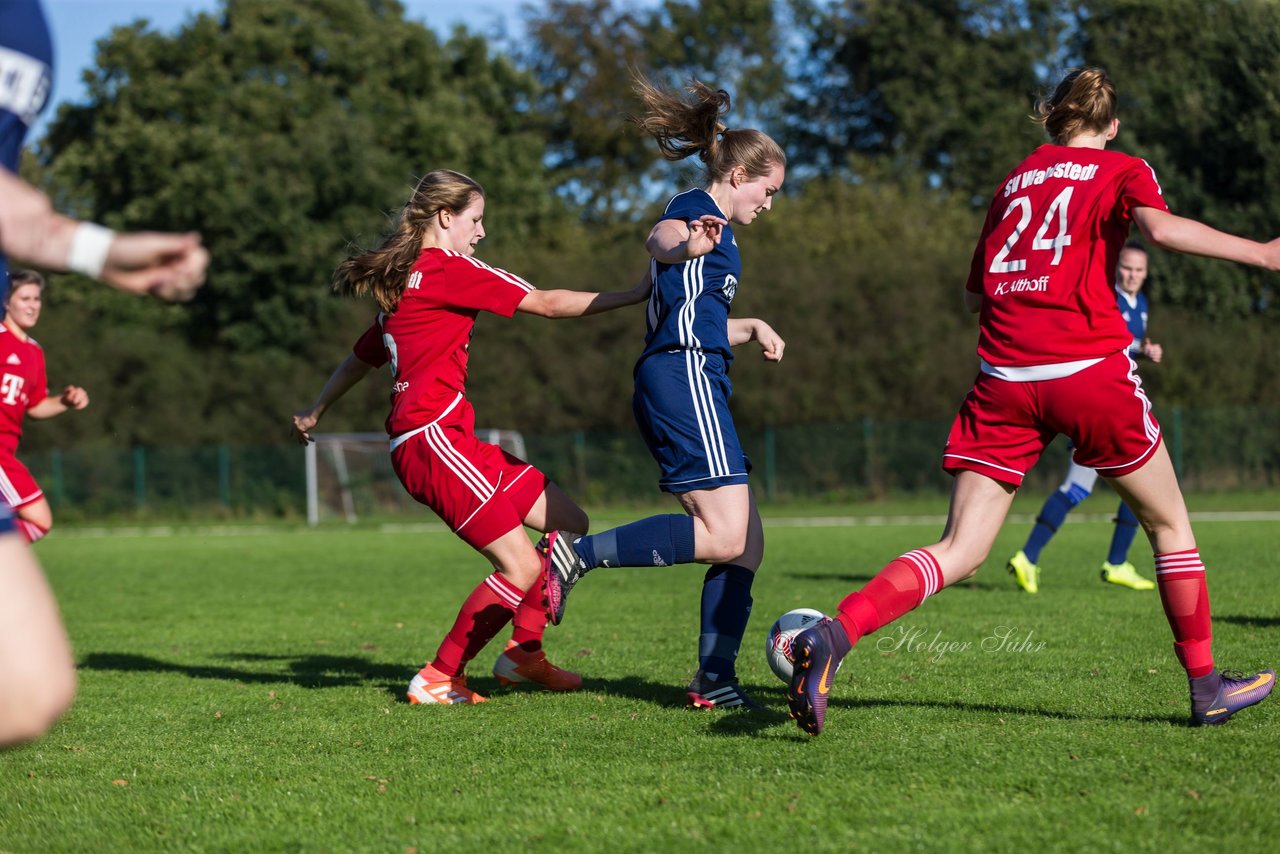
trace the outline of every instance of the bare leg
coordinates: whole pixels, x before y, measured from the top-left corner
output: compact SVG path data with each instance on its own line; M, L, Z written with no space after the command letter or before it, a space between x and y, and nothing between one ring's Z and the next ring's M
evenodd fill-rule
M1194 549L1196 545L1187 510L1166 448L1163 442L1144 466L1137 471L1120 477L1107 479L1138 518L1154 550L1158 554Z
M755 504L749 486L744 483L704 490L698 490L678 495L678 499L687 512L694 517L695 543L695 561L712 564L731 563L753 569L758 568L763 552L763 534ZM752 536L753 526L758 528L754 542Z
M938 560L945 587L973 575L988 555L1011 506L1017 488L972 471L961 471L956 475L947 524L940 542L925 548Z
M17 533L0 534L0 747L36 738L44 733L71 704L75 690L75 668L69 644L52 594L32 551Z

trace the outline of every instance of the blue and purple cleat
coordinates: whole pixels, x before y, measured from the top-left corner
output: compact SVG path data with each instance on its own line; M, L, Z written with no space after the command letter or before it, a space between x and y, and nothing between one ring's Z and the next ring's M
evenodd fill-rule
M851 644L843 628L838 621L828 618L817 625L797 635L792 642L793 675L787 694L791 716L802 731L815 736L821 733L824 726L830 688L841 662L851 648Z
M1190 680L1192 695L1191 722L1193 726L1217 725L1223 723L1237 712L1262 701L1271 693L1275 683L1275 670L1265 670L1254 674L1246 674L1228 671L1217 672ZM1197 702L1197 693L1203 699Z

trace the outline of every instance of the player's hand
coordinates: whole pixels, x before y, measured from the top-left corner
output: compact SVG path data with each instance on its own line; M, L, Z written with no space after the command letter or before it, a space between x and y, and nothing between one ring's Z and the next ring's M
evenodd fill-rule
M90 401L86 390L80 387L68 385L63 391L60 396L61 402L70 409L82 410L88 406Z
M319 417L314 410L304 410L294 414L292 418L292 435L299 444L306 445L314 441L310 433L318 422Z
M696 258L710 253L720 242L724 227L729 222L721 217L711 215L704 215L688 222L689 236L686 242L686 253L688 258Z
M764 359L775 362L781 361L785 348L785 342L766 322L759 321L754 335L761 347Z
M1162 346L1145 338L1142 345L1140 353L1154 363L1159 363L1162 358Z
M112 242L102 272L102 280L121 290L138 295L149 295L165 301L182 302L189 301L204 282L209 258L198 233L177 234L154 232L119 233Z

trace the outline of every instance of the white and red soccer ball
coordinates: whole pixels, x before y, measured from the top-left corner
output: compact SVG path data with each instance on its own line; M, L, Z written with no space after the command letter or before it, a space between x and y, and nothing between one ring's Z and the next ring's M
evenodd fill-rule
M791 648L793 640L799 633L816 625L828 617L815 609L798 608L781 615L770 628L766 641L766 659L772 671L784 682L789 684L792 678L793 666L791 659Z

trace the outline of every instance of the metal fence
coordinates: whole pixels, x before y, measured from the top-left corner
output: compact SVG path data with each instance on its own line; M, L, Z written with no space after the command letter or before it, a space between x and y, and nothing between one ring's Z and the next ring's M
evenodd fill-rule
M277 447L172 447L121 449L68 449L22 456L62 520L163 518L266 517L306 517L306 473L303 449L292 445ZM761 501L880 498L911 493L942 493L951 482L938 466L950 420L864 420L860 422L777 427L742 431L742 441L754 465L752 479ZM1170 453L1187 490L1271 487L1280 483L1280 407L1236 407L1204 410L1173 409L1159 414ZM586 506L650 501L657 497L657 469L636 432L629 432L523 433L529 459ZM360 515L418 512L399 488L384 452L364 454L367 461L353 476L356 509ZM1050 448L1026 484L1037 489L1055 486L1064 472L1069 450L1061 437Z

